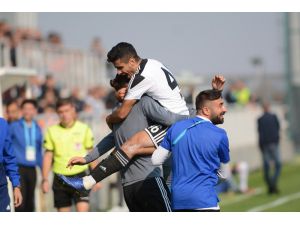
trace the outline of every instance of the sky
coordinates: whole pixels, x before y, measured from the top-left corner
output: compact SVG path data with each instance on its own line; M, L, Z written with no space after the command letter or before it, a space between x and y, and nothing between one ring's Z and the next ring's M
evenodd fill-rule
M269 74L282 74L284 70L284 58L283 13L277 13L163 13L105 13L38 13L39 28L45 34L53 30L61 33L65 46L75 48L88 49L92 39L96 37L101 37L104 47L108 51L117 43L123 41L132 43L142 58L153 58L162 62L176 74L186 70L196 74L210 74L221 73L225 75L250 75L256 73L256 70L251 62L252 57L260 57L263 61L265 72Z

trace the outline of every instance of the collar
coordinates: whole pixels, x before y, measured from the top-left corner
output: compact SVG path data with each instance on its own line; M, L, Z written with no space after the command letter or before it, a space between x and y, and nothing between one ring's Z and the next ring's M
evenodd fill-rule
M147 62L148 62L148 59L141 59L141 61L137 69L137 70L134 75L141 74L143 71L145 67Z
M208 121L212 123L211 120L210 121L207 117L199 116L201 115L196 115L196 117L197 117L204 120Z

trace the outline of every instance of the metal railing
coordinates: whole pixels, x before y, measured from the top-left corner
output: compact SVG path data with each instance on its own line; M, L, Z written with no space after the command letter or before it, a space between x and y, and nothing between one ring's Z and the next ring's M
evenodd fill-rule
M104 59L92 53L79 50L63 48L63 47L43 42L29 41L22 41L15 50L16 54L15 57L16 67L29 68L33 68L40 74L44 74L51 73L59 83L63 85L66 89L70 90L75 87L78 87L86 91L90 87L97 85L102 85L107 84L107 76L106 63ZM11 49L8 43L4 40L0 42L1 46L0 53L0 67L12 67L11 58Z

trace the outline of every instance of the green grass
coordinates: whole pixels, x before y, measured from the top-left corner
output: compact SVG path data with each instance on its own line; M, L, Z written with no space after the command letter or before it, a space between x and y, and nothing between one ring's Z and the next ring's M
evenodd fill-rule
M300 157L296 157L292 162L283 165L279 183L280 194L274 195L268 195L267 191L262 175L262 171L260 170L252 172L249 177L249 187L254 188L256 192L249 194L236 194L230 193L226 194L222 194L219 196L221 201L220 203L221 211L224 212L245 212L256 207L275 202L278 203L276 206L270 205L262 210L260 211L271 212L299 212L300 210Z

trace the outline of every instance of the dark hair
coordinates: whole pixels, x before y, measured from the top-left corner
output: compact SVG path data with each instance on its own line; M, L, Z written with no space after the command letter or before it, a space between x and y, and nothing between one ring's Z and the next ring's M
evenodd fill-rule
M137 54L137 53L134 47L130 43L122 42L120 43L119 43L110 50L107 54L107 61L110 62L114 63L116 60L120 59L124 59L128 61L130 57L132 57L136 60L139 60L140 58Z
M15 104L19 107L19 105L17 101L18 100L11 100L7 102L6 105L7 108L12 105Z
M130 80L130 78L126 75L125 74L123 75L117 74L115 78L111 80L110 81L110 85L114 88L116 89L114 90L119 90L121 88L126 86L126 84L128 84Z
M34 107L35 108L37 109L38 105L36 100L32 99L27 99L23 100L23 102L21 104L21 108L23 108L25 104L32 104Z
M74 107L75 107L74 100L73 102L72 98L68 97L70 98L64 98L58 99L57 103L56 104L56 110L57 110L61 107L65 105L70 105Z
M201 109L204 105L206 101L212 101L218 99L222 97L222 91L211 89L210 90L206 90L202 91L197 95L196 100L196 110L197 110Z

